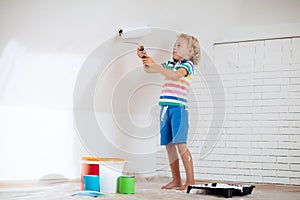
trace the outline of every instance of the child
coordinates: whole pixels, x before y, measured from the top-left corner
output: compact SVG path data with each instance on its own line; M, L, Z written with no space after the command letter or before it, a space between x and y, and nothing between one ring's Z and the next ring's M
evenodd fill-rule
M159 73L166 77L165 78L159 102L161 106L160 119L160 123L161 145L165 145L168 156L172 177L172 181L161 188L164 189L170 189L175 188L178 190L186 190L189 185L195 184L194 177L193 160L190 152L187 146L188 126L187 98L190 84L194 74L194 65L198 65L200 58L200 49L198 40L194 37L186 34L179 34L173 48L173 59L169 61L159 64L155 63L151 57L147 54L145 50L138 48L137 53L140 58L142 58L145 72L150 73ZM179 164L179 159L178 152L181 157L185 169L186 177L186 183L182 186Z

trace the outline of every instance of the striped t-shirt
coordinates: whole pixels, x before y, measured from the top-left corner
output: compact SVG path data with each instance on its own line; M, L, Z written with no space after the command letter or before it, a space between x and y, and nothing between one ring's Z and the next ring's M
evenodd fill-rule
M162 63L163 67L175 71L179 69L180 68L182 68L186 69L188 74L184 77L182 77L177 81L172 80L165 78L159 102L159 105L163 105L182 106L187 106L187 98L189 90L190 85L193 78L194 72L194 66L192 62L188 60L183 60L176 63L173 61L169 61Z

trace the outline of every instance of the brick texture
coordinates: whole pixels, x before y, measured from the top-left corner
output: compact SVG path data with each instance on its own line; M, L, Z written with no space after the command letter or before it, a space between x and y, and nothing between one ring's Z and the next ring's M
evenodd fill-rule
M189 104L190 120L189 147L193 155L195 171L195 178L201 180L229 181L255 183L268 183L300 185L300 38L292 37L281 39L272 39L258 41L236 42L224 44L215 44L214 49L214 55L213 60L217 71L210 73L209 68L212 64L207 62L204 57L192 84ZM166 153L162 146L157 154L158 160L157 164L159 173L170 176ZM209 84L213 80L218 81L217 76L221 81L223 89L216 84ZM225 116L222 115L222 107L225 107ZM184 178L184 169L181 165L182 173Z

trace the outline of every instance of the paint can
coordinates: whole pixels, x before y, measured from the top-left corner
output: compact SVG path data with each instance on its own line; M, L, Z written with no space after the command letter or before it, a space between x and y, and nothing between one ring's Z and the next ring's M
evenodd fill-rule
M84 175L83 178L84 186L84 190L99 192L100 190L100 177L95 175Z
M117 193L117 187L118 177L122 176L122 174L125 162L124 159L118 158L107 158L100 161L100 168L99 166L101 176L100 181L100 189L101 193Z
M134 194L135 182L135 177L133 176L120 176L118 179L118 193L123 194Z

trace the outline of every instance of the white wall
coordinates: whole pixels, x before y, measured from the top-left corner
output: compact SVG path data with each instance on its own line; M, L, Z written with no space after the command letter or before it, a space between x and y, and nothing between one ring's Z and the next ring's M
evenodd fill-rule
M75 127L73 119L73 92L77 76L82 66L91 53L105 41L114 36L117 29L122 26L147 25L151 27L160 27L193 34L198 37L210 56L213 52L213 42L222 38L226 34L226 30L237 26L258 24L262 25L276 23L278 18L282 19L281 23L293 23L300 15L294 9L298 6L298 1L276 1L279 5L277 14L273 17L264 18L273 14L272 9L263 4L266 13L256 13L261 18L251 18L249 13L244 12L252 5L256 10L260 2L236 0L220 1L193 0L183 1L153 1L134 0L128 1L107 0L103 1L48 1L28 0L24 1L4 0L0 2L0 129L0 180L23 179L38 179L48 174L55 173L70 178L77 178L79 174L79 157L87 153L85 148L81 145ZM188 12L184 12L180 17L172 15L182 11L178 8L190 6ZM289 5L281 12L280 5ZM145 167L151 162L143 162ZM143 168L142 164L139 169Z
M254 26L263 25L278 24L295 23L299 23L299 0L290 0L286 1L278 0L254 0L250 1L248 0L244 0L241 7L239 19L239 26Z
M240 1L234 0L222 6L216 6L218 1L188 1L192 5L191 12L187 12L179 22L169 14L169 10L177 10L180 5L185 6L185 2L179 2L177 6L171 1L159 1L160 7L157 7L157 2L139 1L42 1L26 0L28 1L1 1L0 6L1 12L0 17L1 29L0 38L1 60L0 76L1 102L0 128L1 154L1 173L0 178L4 180L11 179L38 179L48 174L56 173L69 178L79 177L79 157L87 153L81 145L73 122L73 91L77 76L84 62L93 51L105 41L114 36L118 28L122 26L146 25L157 27L169 28L179 31L189 32L198 35L203 40L203 44L211 44L214 38L218 34L222 27L231 26L237 22L234 17L237 13ZM224 21L220 22L218 17L213 16L211 21L204 20L208 10L212 10L216 16L225 6L231 15L224 12L220 14ZM140 168L153 164L153 160L139 162ZM190 20L196 20L195 26L185 22ZM208 28L214 22L214 29ZM200 31L201 23L205 29ZM147 2L147 9L143 6ZM205 4L205 8L201 6Z

